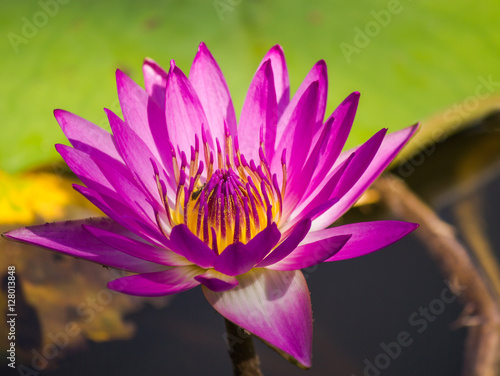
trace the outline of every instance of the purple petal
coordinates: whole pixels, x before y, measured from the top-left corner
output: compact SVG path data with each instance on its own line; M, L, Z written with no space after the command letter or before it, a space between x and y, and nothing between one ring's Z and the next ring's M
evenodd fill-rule
M338 203L314 220L311 228L313 231L325 228L333 223L353 205L360 196L384 170L418 129L418 124L390 134L386 136L373 160L361 177L347 193L340 199ZM341 163L353 150L341 154L337 163Z
M274 151L274 146L276 133L277 115L277 106L272 67L270 61L266 61L258 69L253 78L245 99L240 118L238 133L238 140L240 149L247 160L259 161L260 132L262 133L264 144L264 149L268 158Z
M103 159L94 159L94 161L111 184L122 202L131 209L138 213L140 217L144 218L148 222L156 224L156 213L165 211L163 205L158 205L154 200L152 195L137 184L136 180L125 167L117 165L111 161Z
M224 317L287 353L308 369L311 365L312 329L312 315L310 297L306 282L300 271L279 272L258 268L238 277L239 285L229 291L215 292L204 287L203 291L210 304Z
M276 147L281 143L281 138L288 132L287 128L295 108L305 92L313 82L318 82L318 98L315 106L317 110L314 115L315 119L315 123L313 133L315 133L323 123L324 114L325 114L328 85L327 69L326 64L322 59L314 65L303 81L289 104L286 108L278 123L276 141ZM280 158L280 155L274 157Z
M145 196L134 184L131 176L127 169L118 161L106 155L102 155L99 159L94 159L90 156L80 151L64 145L55 145L57 149L73 172L78 176L87 187L105 196L114 198L121 204L135 209L136 215L133 217L139 217L147 223L156 222L152 206L145 201ZM93 203L106 213L105 207L109 206L107 203L103 208L99 199L98 202ZM107 214L111 217L121 223L117 218ZM111 166L108 168L103 168L107 166ZM116 187L118 187L118 195Z
M130 295L143 296L159 296L170 295L186 291L195 287L200 283L193 278L198 275L203 273L203 269L191 265L189 266L180 266L164 271L140 274L119 278L108 283L108 288L123 293Z
M334 197L330 199L323 202L317 206L306 212L302 213L294 218L289 218L289 219L280 229L287 237L293 227L300 221L305 218L309 218L312 221L328 210L337 203L339 199Z
M173 145L186 153L190 152L190 148L195 142L195 135L201 135L202 125L209 131L207 119L199 99L193 87L182 71L172 61L167 80L165 110L166 121L169 132L170 139ZM207 136L210 147L213 147L211 133ZM203 152L199 157L203 159Z
M82 220L61 222L52 223L48 224L17 229L4 234L5 237L26 243L47 248L68 255L115 268L136 272L149 272L161 270L165 268L164 266L142 260L119 251L98 240L83 229L82 225L86 224L97 227L112 228L118 232L126 231L122 227L110 220L105 218L91 218Z
M269 50L260 63L259 68L270 59L274 80L274 84L277 102L278 104L278 117L281 117L290 100L290 88L288 72L284 54L282 47L279 45L275 45Z
M99 240L120 251L128 254L134 257L160 264L170 266L176 266L191 265L193 264L183 257L165 248L160 248L150 244L122 235L122 234L91 226L83 225L84 229Z
M320 207L332 197L332 193L337 185L340 179L355 156L353 152L350 157L344 161L341 165L339 165L330 178L318 193L314 194L310 194L310 196L306 198L296 207L294 209L289 218L290 223L294 223L303 218L305 214L309 213ZM331 203L333 205L338 202L338 199ZM325 212L329 207L324 210ZM320 212L316 217L320 215Z
M73 188L81 194L113 220L125 228L134 233L139 235L146 240L154 242L158 244L164 244L166 239L157 226L152 226L147 217L143 216L141 217L139 213L132 210L127 206L122 203L120 198L116 193L111 196L101 193L99 193L94 190L74 184Z
M146 58L143 65L143 73L144 77L145 89L148 95L153 98L153 99L159 107L160 109L164 110L165 102L165 94L166 86L167 74L153 59Z
M396 221L377 221L373 222L366 222L344 225L317 231L308 234L302 243L304 244L317 242L330 237L348 234L353 234L340 251L325 261L334 261L352 258L364 255L378 250L392 244L416 229L418 224Z
M332 121L332 127L327 139L322 148L319 154L316 167L313 178L315 180L322 181L334 164L344 146L350 132L358 106L360 94L357 92L353 92L337 107L326 123Z
M277 173L278 181L282 180L281 167L281 160L276 158L278 154L281 158L282 151L286 147L287 183L288 188L285 194L284 208L294 207L301 197L309 181L307 174L312 175L312 170L305 172L303 168L310 150L313 134L315 122L315 117L318 105L319 83L316 81L309 86L300 99L290 119L286 130L277 146L276 152L273 159L272 171Z
M116 76L118 91L118 95L124 119L127 124L139 137L155 157L157 159L165 162L165 166L168 168L171 162L169 138L168 134L163 110L155 102L143 89L121 71L117 69ZM116 139L117 133L113 130ZM166 158L163 161L162 157Z
M215 254L203 241L193 234L185 224L181 224L173 227L170 238L172 246L172 250L181 255L193 263L205 269L213 267L216 256Z
M138 134L137 134L113 112L106 110L111 127L113 131L118 148L122 156L134 177L138 179L148 193L150 197L154 199L160 206L164 199L160 197L158 187L155 176L155 169L152 162L158 167L162 166ZM163 175L163 169L160 169L161 178L167 183L169 197L173 197L176 186L175 180L172 174Z
M332 127L334 120L331 116L325 123L322 127L321 132L317 132L314 136L312 141L310 151L306 162L304 165L305 169L307 166L307 171L311 170L312 172L310 173L315 172L320 162L319 160L323 153L332 131Z
M114 188L107 178L89 155L81 151L66 145L56 144L55 147L73 173L88 187L98 191L115 192Z
M214 263L214 269L229 276L236 276L245 273L251 269L265 257L274 246L278 243L281 235L275 223L273 223L260 232L246 244L240 242L232 244L226 247L216 259Z
M87 154L97 156L108 155L112 158L121 162L124 163L118 152L112 135L108 132L94 124L72 113L62 110L54 110L54 115L56 118L64 133L75 149L79 150Z
M322 202L330 198L340 198L349 191L362 175L375 156L383 140L386 133L386 129L382 129L373 136L348 157L342 164L338 165L335 170L331 171L323 181L312 180L310 185L318 188L303 197L301 201L311 201L304 210L302 205L298 205L295 211L298 212L305 210L309 210L320 202ZM326 196L327 192L330 195Z
M359 93L355 92L350 95L338 106L334 112L325 123L321 132L317 131L313 138L311 151L301 174L306 178L299 180L299 185L294 185L294 190L297 190L300 200L296 205L302 208L316 196L324 196L325 192L332 192L334 187L329 188L323 185L329 181L326 177L332 166L339 155L345 143L352 125L356 111L359 99ZM293 208L289 207L288 213Z
M218 138L220 143L225 140L225 124L231 135L235 136L237 133L237 128L236 117L232 101L226 81L217 63L203 41L199 46L198 51L191 68L189 76L189 80L197 93L207 119L214 138Z
M311 224L311 220L307 218L303 220L294 227L289 236L270 253L266 258L256 265L256 267L265 267L273 264L281 260L285 257L289 255L299 244L304 238L307 234L310 228Z
M209 289L213 291L220 292L229 290L233 288L239 284L238 280L233 276L228 276L216 271L213 269L208 269L204 274L196 276L195 279Z
M359 179L363 174L374 158L382 143L388 129L382 129L373 136L365 143L358 148L354 154L354 156L344 172L341 176L339 181L335 188L331 194L331 197L341 197L345 195Z
M316 242L299 246L291 253L280 261L267 267L269 269L285 271L288 270L297 270L312 267L329 259L339 252L349 239L351 235L347 234L348 235L340 235L320 240Z

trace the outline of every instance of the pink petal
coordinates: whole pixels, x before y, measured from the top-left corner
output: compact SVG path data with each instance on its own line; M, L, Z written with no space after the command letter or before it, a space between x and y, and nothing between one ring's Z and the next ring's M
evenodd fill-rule
M59 222L17 229L3 234L7 238L50 249L60 253L87 260L97 263L115 268L136 272L149 272L161 270L166 267L131 256L116 249L98 240L83 229L82 225L86 224L103 228L110 228L116 231L120 232L127 231L117 224L110 220L105 218L92 218L83 220Z
M202 133L202 125L209 132L208 122L201 103L193 87L182 71L172 61L167 80L165 110L166 121L169 132L170 139L173 145L186 153L190 153L190 147L195 144L195 134L199 137ZM213 147L214 143L211 134L207 134L209 146ZM203 153L199 156L202 160Z
M193 264L183 257L165 248L160 248L151 244L146 243L121 234L92 226L83 225L84 229L88 231L92 235L102 242L114 248L132 256L138 258L159 264L170 266L176 266L191 265Z
M289 222L293 223L299 221L304 215L319 207L331 197L333 196L332 193L336 187L339 181L354 157L356 153L352 153L350 157L337 167L330 178L318 193L312 194L306 198L298 205L294 209L290 216ZM332 207L338 200L332 203Z
M253 78L245 99L240 118L238 133L238 140L240 149L247 160L259 161L259 152L261 132L262 134L266 156L269 157L274 151L274 146L276 133L277 117L277 106L272 67L270 61L266 61L258 69Z
M359 179L365 171L374 158L383 140L386 133L386 129L382 129L373 136L366 142L358 148L350 156L327 175L324 181L313 180L310 185L317 188L307 195L309 196L300 200L312 201L303 209L303 205L299 205L294 211L299 213L305 210L309 210L320 202L324 201L330 198L340 198L346 194ZM332 184L336 179L337 181L334 185ZM329 192L329 196L325 196Z
M166 86L167 74L153 59L146 58L143 64L143 73L144 77L145 89L148 95L153 98L153 99L159 107L160 109L164 110L165 102L165 94Z
M377 221L373 222L367 222L357 223L334 227L309 233L301 244L314 243L330 237L342 235L353 234L340 251L325 261L337 261L361 256L373 252L390 245L415 230L418 226L417 224L397 221Z
M247 272L263 259L279 241L281 235L274 222L256 235L246 244L239 242L227 246L223 251L216 259L214 263L214 269L227 275L236 276Z
M287 128L295 108L305 92L313 82L318 82L318 97L316 105L317 109L315 113L315 123L313 133L316 133L323 122L325 112L328 87L327 67L325 62L322 60L315 64L305 78L281 117L280 117L277 128L276 142L275 147L277 148L282 142L281 140L284 134L288 132ZM279 159L282 155L275 155Z
M332 182L332 174L331 169L340 153L345 143L352 125L356 111L359 99L359 93L355 92L350 95L338 106L334 112L325 123L321 132L316 132L312 144L315 146L312 148L302 174L305 178L301 180L302 186L294 188L299 190L300 199L293 211L302 211L305 206L312 200L321 198L324 202L326 192L332 192L334 187L325 187ZM304 191L304 184L308 185ZM329 177L326 176L330 172Z
M156 223L156 218L155 213L159 211L165 211L162 205L155 204L151 194L138 185L135 177L131 175L130 171L125 167L116 164L109 160L93 158L94 161L113 187L122 203L141 215L147 222Z
M170 295L186 291L195 287L201 283L194 279L196 275L202 274L204 270L192 265L190 266L180 266L164 271L140 274L119 278L108 283L108 288L123 293L130 295L143 296L159 296Z
M115 192L113 185L109 182L107 178L89 155L81 151L66 145L56 144L56 149L62 157L68 166L77 177L88 187L98 191Z
M331 197L341 197L345 195L361 177L371 163L379 149L383 141L387 131L386 129L382 129L373 136L365 143L358 148L357 149L351 161L346 168L334 190L331 194Z
M132 174L140 183L151 198L160 206L164 199L160 196L158 187L155 176L156 173L154 165L159 169L160 176L167 186L167 193L169 197L173 197L176 185L173 173L163 173L162 165L154 155L138 134L137 134L113 112L106 110L109 120L119 151L126 163Z
M314 220L311 229L313 231L319 230L325 228L333 223L351 207L361 195L385 169L414 134L418 128L418 124L390 134L386 136L373 160L361 177L347 193L330 209ZM347 157L348 153L352 153L352 150L341 154L337 162L340 163Z
M311 220L307 218L295 226L288 237L271 252L266 258L256 265L256 267L265 267L273 264L279 261L290 254L299 244L304 238L307 234L310 228L311 224Z
M288 270L297 270L312 267L329 259L339 252L349 239L351 235L347 234L348 235L340 235L320 240L316 242L303 245L298 247L286 257L280 261L267 267L269 269L285 271Z
M312 173L312 170L306 171L304 169L305 162L310 150L315 123L315 117L318 105L318 96L319 84L315 80L307 89L303 94L290 118L286 131L283 135L277 148L271 166L272 171L276 173L279 181L282 179L281 166L281 158L282 152L286 147L287 185L288 188L285 194L284 207L288 209L294 207L301 197L309 181L309 177ZM280 156L279 160L275 157Z
M321 181L323 180L334 164L343 148L350 132L358 106L360 94L357 92L353 92L337 107L326 123L332 122L331 130L319 154L318 160L313 177L314 180Z
M169 137L167 129L163 110L155 102L143 89L121 71L117 69L116 76L118 91L118 95L125 122L139 137L147 147L157 160L163 161L167 169L170 169L171 159ZM116 131L112 130L115 137L117 137Z
M112 135L108 132L94 124L72 113L62 110L54 110L54 114L65 135L74 147L76 149L90 155L100 156L107 154L112 158L121 162L124 163L118 152Z
M271 62L276 98L278 105L278 117L281 117L290 100L290 88L288 72L284 54L282 47L279 45L275 45L269 50L260 63L259 68L266 62L269 60Z
M304 171L307 171L307 174L313 176L319 164L321 163L320 158L323 153L331 133L332 127L334 120L331 116L325 123L322 127L321 132L317 132L314 136L312 141L311 146L307 160L304 165Z
M280 229L287 237L291 230L299 221L307 218L312 221L328 210L334 205L338 202L338 198L334 198L336 197L330 199L323 202L317 206L308 211L302 213L294 218L290 218Z
M110 196L85 187L74 184L73 188L81 194L113 220L130 231L139 235L145 239L162 245L166 239L157 226L152 226L147 217L131 209L120 201L122 200L116 193Z
M181 224L174 227L171 232L170 239L173 251L183 256L193 263L203 268L208 268L213 267L216 256L215 254L203 241L193 234L185 224Z
M226 291L233 288L239 284L238 280L233 276L228 276L219 272L218 272L213 269L209 269L203 274L196 276L195 279L209 289L217 292Z
M222 315L229 320L287 353L308 369L311 365L312 329L312 315L310 297L306 282L300 271L279 272L258 268L238 277L239 285L229 291L219 292L212 291L204 287L203 291L210 304Z
M199 46L198 51L191 68L189 76L189 80L197 93L207 119L214 138L218 138L220 143L225 140L225 124L231 135L235 136L237 133L237 128L236 117L232 101L226 81L217 63L203 41Z

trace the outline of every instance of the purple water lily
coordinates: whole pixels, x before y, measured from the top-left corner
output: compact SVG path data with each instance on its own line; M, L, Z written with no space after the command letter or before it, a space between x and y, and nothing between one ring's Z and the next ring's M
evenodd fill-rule
M238 124L228 88L222 73L207 47L202 43L195 58L188 79L172 60L168 73L148 58L143 65L145 90L120 71L116 73L119 99L124 119L106 109L113 134L69 112L56 109L55 116L72 146L57 145L57 150L85 186L75 185L75 189L105 213L107 217L47 224L14 230L4 236L133 273L110 282L109 288L126 294L152 296L175 294L201 285L208 301L221 315L287 353L305 367L311 366L312 317L309 291L301 269L321 263L346 259L367 254L393 243L416 228L415 224L396 221L367 222L327 228L346 212L393 159L416 130L415 126L390 134L382 129L360 147L342 152L353 122L360 93L351 93L324 122L328 83L325 61L319 61L310 71L291 100L288 73L282 48L276 45L265 55L250 85Z

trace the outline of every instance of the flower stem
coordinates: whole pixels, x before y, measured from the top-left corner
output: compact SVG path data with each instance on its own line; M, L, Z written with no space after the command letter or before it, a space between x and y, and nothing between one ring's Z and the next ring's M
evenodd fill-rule
M225 318L225 323L227 335L228 352L233 364L233 368L234 376L262 376L260 368L260 361L257 354L256 354L251 334L242 328Z

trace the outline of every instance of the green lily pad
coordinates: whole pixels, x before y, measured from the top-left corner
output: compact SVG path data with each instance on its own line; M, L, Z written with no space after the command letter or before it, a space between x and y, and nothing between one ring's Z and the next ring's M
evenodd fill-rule
M147 55L166 67L172 57L187 73L199 42L205 41L223 69L239 113L252 76L261 58L272 45L279 43L284 47L291 76L292 91L296 89L311 66L319 59L325 59L329 66L330 90L327 110L331 112L340 101L352 91L361 91L362 98L355 126L348 147L360 143L380 128L400 129L480 92L488 97L498 91L500 79L498 56L500 34L496 33L500 3L495 0L487 0L474 4L464 1L384 1L334 2L325 0L309 2L233 0L200 1L174 0L160 3L150 0L140 2L129 0L99 2L95 1L42 0L26 2L3 1L0 22L3 42L0 46L1 66L0 75L1 89L0 113L2 133L0 140L0 169L13 172L55 161L58 157L53 144L66 142L52 114L53 108L64 108L107 128L103 107L119 111L114 80L115 68L123 69L137 81L142 83L141 62Z

